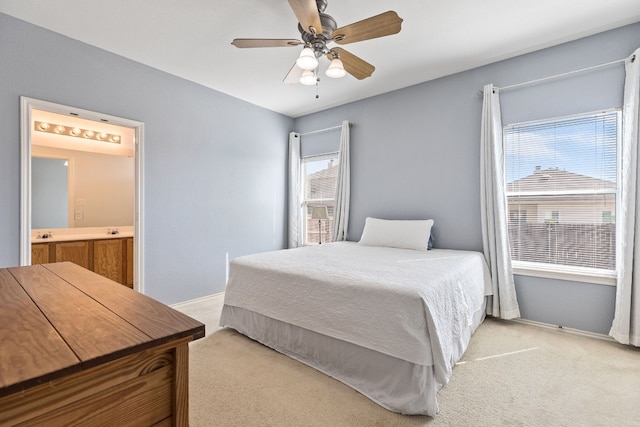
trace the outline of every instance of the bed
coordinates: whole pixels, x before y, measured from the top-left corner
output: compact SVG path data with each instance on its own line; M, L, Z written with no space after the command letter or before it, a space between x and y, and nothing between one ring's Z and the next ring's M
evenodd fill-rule
M221 326L231 328L265 345L302 362L348 385L388 410L405 414L421 414L433 416L438 412L437 391L449 381L453 366L463 354L473 333L485 318L485 297L490 294L489 273L483 256L480 252L438 249L417 250L365 245L354 242L331 243L237 257L230 263L229 276L220 322Z

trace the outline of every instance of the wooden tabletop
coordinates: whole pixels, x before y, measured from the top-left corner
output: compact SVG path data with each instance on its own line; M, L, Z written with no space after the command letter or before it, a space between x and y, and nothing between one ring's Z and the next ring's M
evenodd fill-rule
M65 262L60 263L0 269L0 397L79 371L86 369L165 343L190 336L194 339L203 338L205 331L203 324L155 300L74 264Z

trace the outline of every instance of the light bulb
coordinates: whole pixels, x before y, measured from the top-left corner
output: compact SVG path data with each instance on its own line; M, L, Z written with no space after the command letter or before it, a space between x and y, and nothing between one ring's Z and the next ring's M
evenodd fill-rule
M300 79L300 83L304 85L312 85L316 84L317 79L314 71L312 70L304 70L302 74Z
M118 135L112 135L111 140L111 141L115 143L119 143L120 141L120 136Z
M49 129L50 125L48 123L42 122L41 122L39 126L40 130L45 131L47 131Z
M325 73L328 77L333 78L343 78L346 74L342 61L338 58L334 58L331 62Z
M300 68L304 70L312 70L316 68L319 63L316 57L314 52L311 48L305 47L301 52L299 56L296 61L296 65Z
M70 132L71 135L76 136L80 135L81 131L79 128L73 128Z
M56 126L54 131L59 134L65 132L66 128L63 126L59 125L57 126Z
M84 137L89 139L93 137L94 136L94 132L90 130L87 130L86 132L85 130Z

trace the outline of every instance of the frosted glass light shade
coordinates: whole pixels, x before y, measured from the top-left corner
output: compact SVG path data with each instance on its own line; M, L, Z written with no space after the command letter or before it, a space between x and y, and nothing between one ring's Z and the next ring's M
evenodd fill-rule
M314 71L312 70L304 70L302 74L300 79L300 83L304 85L313 85L315 84L317 79Z
M334 58L331 62L325 73L328 77L333 78L343 78L346 74L342 61L338 58Z
M300 68L304 70L312 70L316 68L319 63L316 57L314 52L311 48L305 47L301 52L299 56L296 61L296 65Z

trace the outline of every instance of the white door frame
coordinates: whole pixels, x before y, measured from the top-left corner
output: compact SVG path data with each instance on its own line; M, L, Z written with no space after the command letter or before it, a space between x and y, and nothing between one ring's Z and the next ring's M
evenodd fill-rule
M65 115L72 113L74 117L78 117L99 122L106 120L111 124L135 129L135 183L134 246L134 289L144 294L144 271L143 266L144 246L143 229L142 225L144 217L143 212L144 207L143 160L144 123L54 103L21 96L20 101L21 114L20 121L21 161L21 188L20 239L20 265L31 265L31 136L32 111L37 110L50 112Z

